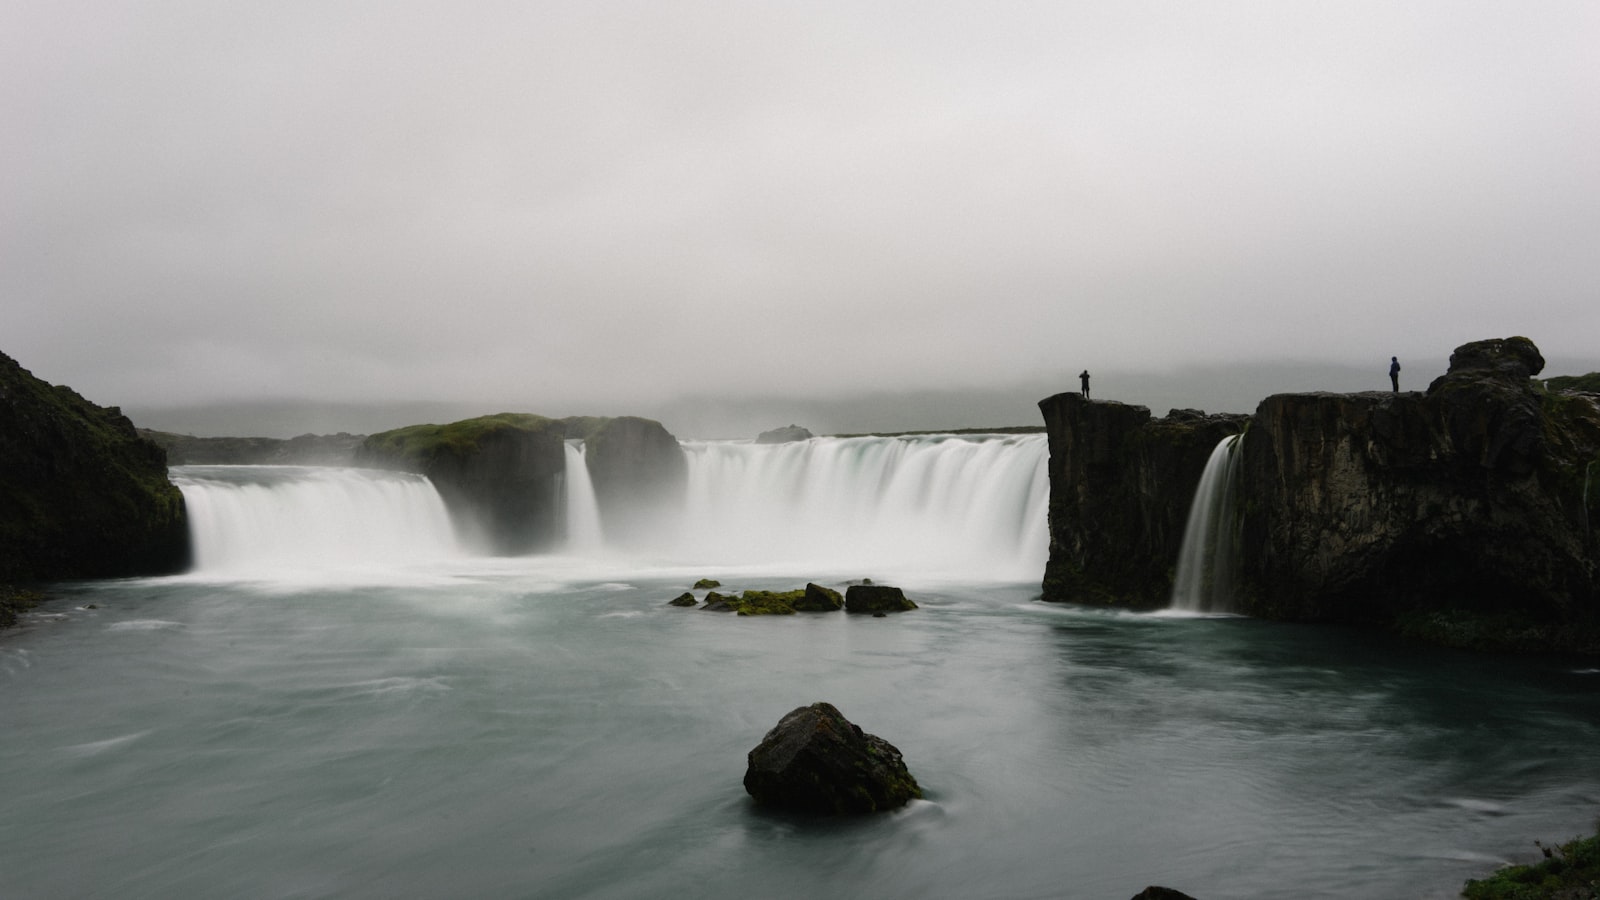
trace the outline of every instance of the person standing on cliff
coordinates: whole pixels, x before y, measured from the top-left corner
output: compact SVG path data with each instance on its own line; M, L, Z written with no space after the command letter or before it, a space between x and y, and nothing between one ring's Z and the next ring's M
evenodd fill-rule
M1398 377L1401 370L1401 366L1398 362L1397 357L1391 357L1391 364L1389 368L1389 376L1391 380L1393 392L1398 394Z
M1079 377L1081 382L1081 396L1086 400L1090 398L1090 390L1089 385L1090 379L1090 375L1086 369L1081 372Z

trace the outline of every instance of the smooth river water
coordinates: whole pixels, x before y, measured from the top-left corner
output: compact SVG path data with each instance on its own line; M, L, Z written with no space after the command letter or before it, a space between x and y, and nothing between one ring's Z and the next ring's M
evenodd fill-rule
M1600 674L1580 666L1458 653L1335 628L1292 626L1235 618L1141 615L1041 604L1034 583L929 582L895 573L679 569L566 559L457 559L267 580L193 576L74 584L0 643L0 898L1080 898L1122 900L1155 883L1202 898L1446 898L1508 858L1531 859L1534 844L1588 832L1600 807ZM853 822L807 819L756 810L741 787L746 753L787 710L820 699L900 748L929 797L899 812ZM702 575L736 588L787 588L866 575L901 584L922 609L880 620L836 614L743 618L664 605Z

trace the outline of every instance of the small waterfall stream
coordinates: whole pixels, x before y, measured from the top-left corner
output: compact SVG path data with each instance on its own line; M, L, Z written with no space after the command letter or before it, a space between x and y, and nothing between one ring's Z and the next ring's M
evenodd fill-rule
M1239 435L1232 435L1220 441L1209 458L1192 501L1179 556L1170 605L1172 609L1193 612L1232 612L1238 551L1236 524L1236 483L1240 460Z
M566 507L567 551L576 555L593 555L603 548L603 535L600 514L592 481L586 462L586 448L581 440L568 440L565 449L564 499Z

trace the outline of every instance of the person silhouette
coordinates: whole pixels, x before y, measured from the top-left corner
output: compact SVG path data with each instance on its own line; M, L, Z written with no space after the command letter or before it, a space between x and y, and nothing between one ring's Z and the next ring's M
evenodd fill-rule
M1398 377L1401 370L1401 366L1398 362L1397 357L1391 357L1391 364L1389 368L1389 376L1391 380L1393 393L1398 393Z
M1079 377L1081 382L1081 396L1085 399L1090 399L1090 390L1089 385L1090 379L1090 375L1086 369L1081 372Z

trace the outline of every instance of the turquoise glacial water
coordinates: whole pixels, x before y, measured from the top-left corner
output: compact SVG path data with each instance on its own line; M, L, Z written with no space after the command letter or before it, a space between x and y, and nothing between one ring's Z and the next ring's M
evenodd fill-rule
M1465 879L1537 853L1532 844L1589 832L1600 804L1600 675L1585 666L1456 653L1353 631L1218 617L1139 615L1043 604L1033 583L896 580L923 608L880 620L836 614L746 619L664 605L701 575L738 587L792 588L828 573L664 568L553 559L458 560L252 581L198 576L72 584L0 645L0 898L491 898L1129 898L1150 883L1173 886L1200 898L1451 898ZM759 811L741 788L746 753L787 710L820 699L899 747L929 796L896 813L847 822Z

